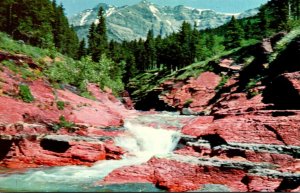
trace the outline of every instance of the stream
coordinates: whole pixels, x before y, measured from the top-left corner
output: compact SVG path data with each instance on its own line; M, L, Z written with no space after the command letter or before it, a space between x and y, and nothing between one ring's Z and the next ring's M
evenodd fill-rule
M133 119L125 120L124 127L126 135L114 138L116 145L120 146L129 151L131 156L127 156L120 160L105 160L96 162L93 166L89 167L85 166L75 166L53 167L30 169L23 171L18 171L0 170L0 191L11 192L24 191L37 192L120 192L122 191L127 192L134 191L143 192L147 191L156 192L162 192L163 190L157 189L153 184L125 184L100 186L95 184L115 169L125 166L136 165L146 162L152 157L156 155L166 155L174 150L180 138L180 129L183 125L181 120L188 117L173 113L163 112L163 113L148 115L142 115ZM177 130L167 130L162 128L166 126L178 128ZM155 127L150 127L148 123L155 124Z

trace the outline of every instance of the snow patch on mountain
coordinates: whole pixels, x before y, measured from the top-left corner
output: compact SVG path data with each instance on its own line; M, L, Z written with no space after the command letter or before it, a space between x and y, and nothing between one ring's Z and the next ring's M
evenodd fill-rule
M159 12L159 10L155 7L152 5L150 5L149 8L153 14L155 14Z
M80 26L86 25L85 24L87 21L87 17L94 11L92 10L87 10L87 12L85 12L82 16L82 17L80 21Z
M110 7L106 12L106 17L108 17L112 14L116 12L116 7Z

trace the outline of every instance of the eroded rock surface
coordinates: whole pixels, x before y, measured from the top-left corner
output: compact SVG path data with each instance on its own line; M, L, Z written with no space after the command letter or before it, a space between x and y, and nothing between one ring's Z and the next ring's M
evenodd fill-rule
M124 150L114 144L113 138L122 134L123 130L113 128L120 128L123 124L125 118L138 113L133 110L128 110L109 90L103 91L95 84L88 84L88 90L94 98L94 100L89 99L79 96L75 89L68 85L64 85L65 89L54 89L47 80L41 78L36 80L26 79L8 69L7 67L2 67L0 73L0 143L1 147L0 160L0 166L11 168L22 168L46 166L85 165L89 166L99 160L112 159L120 159L125 152ZM29 64L30 69L34 70L39 68L30 57L19 55L15 55L0 51L1 60L10 60L14 62L18 65ZM24 102L20 97L19 88L21 84L28 86L34 100L29 103ZM58 102L60 102L63 107L59 107Z

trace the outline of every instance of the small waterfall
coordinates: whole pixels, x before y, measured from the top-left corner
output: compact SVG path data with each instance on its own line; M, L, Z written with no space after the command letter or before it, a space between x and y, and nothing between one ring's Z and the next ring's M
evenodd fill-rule
M166 154L171 152L176 146L180 138L180 133L177 131L169 130L154 128L142 125L132 121L126 121L124 125L127 129L129 133L129 135L125 137L116 138L116 144L126 149L130 152L138 156L143 156L150 157L156 155Z
M180 133L177 131L154 128L142 125L136 120L129 120L125 122L124 126L127 130L124 136L121 136L115 139L115 143L130 152L131 156L125 157L121 160L106 160L95 163L92 167L80 166L76 166L54 167L46 169L33 169L21 174L0 175L0 191L34 191L43 192L48 191L55 192L59 191L68 192L104 191L105 187L94 186L94 183L102 179L115 169L125 166L140 164L145 162L155 155L161 155L170 153L176 146L180 138ZM130 191L135 191L134 189Z

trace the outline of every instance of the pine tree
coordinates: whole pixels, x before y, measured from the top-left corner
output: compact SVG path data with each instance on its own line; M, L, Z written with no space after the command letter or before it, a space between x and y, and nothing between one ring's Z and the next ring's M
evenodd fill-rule
M254 33L252 24L250 20L246 20L248 21L245 23L244 29L245 35L245 39L249 40L249 39L253 38Z
M15 19L12 18L16 18L14 10L15 10L14 8L16 4L15 0L1 0L0 3L0 30L5 32L9 34L12 34L13 28L13 23L16 23Z
M165 54L164 50L165 48L164 41L161 35L158 35L155 39L156 55L157 55L156 59L157 57L157 63L158 65L162 65L164 64L163 59L163 58Z
M198 42L199 38L198 39L199 33L198 29L197 31L197 25L195 21L194 25L193 30L191 34L190 50L190 61L193 62L196 60L196 46Z
M103 7L100 7L98 13L98 18L99 22L96 28L96 33L101 36L102 36L103 40L106 40L107 42L107 37L106 30L107 32L106 25L106 20L104 16L104 11Z
M290 14L291 18L295 20L299 20L300 18L300 0L289 0L289 4L290 12L291 12Z
M180 49L178 54L179 58L179 66L180 68L190 64L193 62L192 53L192 49L191 47L193 43L192 40L192 28L190 23L184 21L182 24L181 28L178 35L179 37L179 41Z
M89 29L88 40L88 49L87 51L89 55L92 55L94 51L96 46L96 41L95 43L96 39L95 38L96 34L95 30L96 26L94 22L93 22L90 27Z
M288 30L289 28L288 24L289 16L289 5L288 0L271 0L269 3L269 8L271 12L272 13L268 16L271 18L270 27L271 28L277 30Z
M212 54L211 50L214 43L210 37L209 37L210 35L209 34L201 33L197 43L196 46L196 56L197 60L201 61L205 60L212 55Z
M95 28L94 40L95 46L94 50L92 52L92 59L95 61L99 61L100 58L102 54L107 54L108 44L108 40L106 32L107 31L106 27L106 23L104 15L104 11L103 7L100 7L98 13L98 18L99 22Z
M134 54L136 59L137 69L140 71L145 71L148 67L149 64L148 63L146 58L147 56L147 54L144 43L145 44L144 40L143 40L140 38L137 43L135 48L134 49Z
M64 9L62 4L61 4L57 6L55 1L52 2L52 7L54 11L53 15L52 24L52 31L54 39L54 42L56 49L62 53L74 58L75 56L76 58L77 50L79 45L79 41L76 33L73 27L74 26L70 26L67 18L64 13Z
M76 58L79 60L83 57L87 55L86 44L85 43L85 39L84 38L80 41L79 48L78 49Z
M225 36L224 45L226 49L231 49L236 48L241 46L241 43L244 36L244 32L243 30L233 15L231 19L231 20L228 24L226 34L225 32Z
M70 56L74 56L75 49L78 45L78 39L75 31L70 28L68 20L64 14L64 11L62 5L57 6L56 1L44 0L2 0L0 3L0 30L10 34L12 38L25 41L26 43L43 48L56 49L61 52Z
M260 37L265 37L268 33L269 35L268 28L269 30L270 21L268 20L267 13L267 7L268 6L264 5L260 7L258 15L259 21L258 25L257 32L256 34Z
M149 30L147 35L147 39L145 43L146 57L146 61L150 69L158 67L157 66L157 59L155 43L154 37L153 30Z

